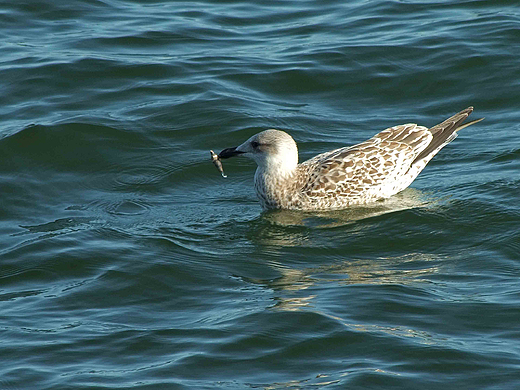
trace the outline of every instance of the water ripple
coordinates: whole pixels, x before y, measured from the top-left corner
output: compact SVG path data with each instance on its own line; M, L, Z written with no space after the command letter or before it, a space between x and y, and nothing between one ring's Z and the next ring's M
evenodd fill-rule
M193 3L80 0L67 3L44 0L6 3L0 15L2 104L0 110L0 321L2 333L1 388L14 388L312 388L429 388L518 388L519 261L518 152L517 144L520 57L517 52L520 14L513 0L369 2L353 1L262 3L205 0ZM410 189L386 202L332 213L261 212L252 187L255 164L239 159L226 162L226 180L211 166L208 151L237 145L260 129L277 128L290 132L298 142L301 160L338 147L362 141L388 126L411 122L432 126L445 116L471 105L484 121L464 131L431 162Z

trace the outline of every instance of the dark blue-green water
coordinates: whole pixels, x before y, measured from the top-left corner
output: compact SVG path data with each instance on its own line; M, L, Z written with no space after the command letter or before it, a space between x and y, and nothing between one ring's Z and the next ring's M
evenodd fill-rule
M0 389L519 389L520 383L520 10L517 1L232 1L19 0L0 3ZM252 186L254 163L238 159L225 162L228 179L223 179L209 160L209 150L235 146L262 129L277 128L289 132L299 144L301 161L334 148L363 141L386 127L411 122L431 126L473 104L473 118L486 117L485 121L461 131L459 138L440 152L408 190L383 204L330 213L262 212Z

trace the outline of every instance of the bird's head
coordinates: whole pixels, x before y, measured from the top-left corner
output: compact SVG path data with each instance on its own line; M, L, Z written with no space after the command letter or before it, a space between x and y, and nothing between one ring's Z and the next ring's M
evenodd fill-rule
M242 144L236 147L224 149L219 155L219 158L224 159L240 155L253 159L260 168L268 172L290 173L295 169L298 163L298 151L296 143L290 135L280 130L270 129L261 132L251 137Z

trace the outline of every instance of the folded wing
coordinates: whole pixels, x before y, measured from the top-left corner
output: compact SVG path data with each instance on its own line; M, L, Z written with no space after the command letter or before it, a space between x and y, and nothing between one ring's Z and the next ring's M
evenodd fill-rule
M375 198L386 198L406 188L416 177L430 160L439 150L456 137L456 131L477 121L462 125L474 108L469 107L443 122L429 129L415 124L406 124L392 127L384 130L368 140L354 146L342 148L322 154L300 164L301 168L307 171L306 182L302 183L302 193L311 198L327 197L337 202L344 202L336 206L371 200Z

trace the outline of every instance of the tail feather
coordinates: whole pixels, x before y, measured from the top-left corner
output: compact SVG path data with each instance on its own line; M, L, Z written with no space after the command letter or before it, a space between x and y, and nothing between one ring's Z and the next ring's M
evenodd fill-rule
M429 129L430 133L434 136L429 145L420 153L417 156L412 163L413 166L416 162L429 156L433 153L441 149L445 145L453 140L457 135L457 131L476 123L484 119L482 118L463 124L463 123L473 111L473 107L468 107L468 108L456 114L439 124Z

